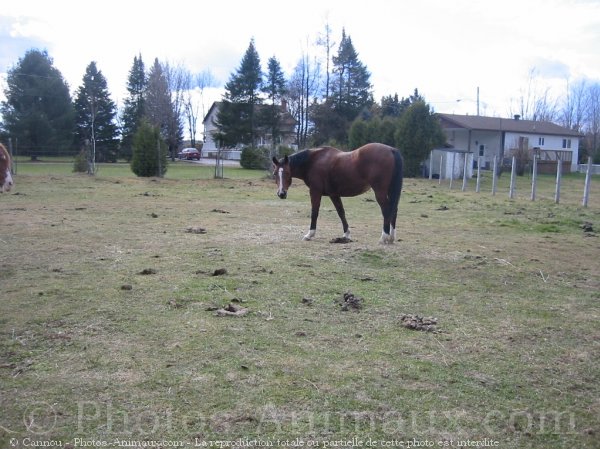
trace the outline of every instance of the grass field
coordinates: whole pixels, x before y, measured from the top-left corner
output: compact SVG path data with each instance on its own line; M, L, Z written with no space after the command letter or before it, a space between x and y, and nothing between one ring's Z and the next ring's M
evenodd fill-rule
M73 447L174 447L427 447L600 448L600 178L593 178L589 208L581 208L583 176L565 176L559 205L553 203L554 178L541 176L537 202L529 201L529 179L519 177L516 200L508 200L508 176L501 177L497 196L491 196L487 177L478 195L471 180L467 192L428 180L405 179L398 224L399 243L380 246L381 218L372 193L344 201L354 241L346 244L329 243L342 230L331 202L323 201L316 238L310 242L300 241L310 222L308 190L296 180L285 202L275 197L275 184L260 172L225 167L225 180L212 179L212 168L188 164L172 164L165 179L137 179L126 165L102 165L96 177L72 174L70 163L20 163L12 192L0 197L0 447L54 446ZM436 332L408 329L401 324L405 314L437 318ZM229 305L248 312L239 316L221 316L218 310ZM359 300L347 310L340 304L346 292Z

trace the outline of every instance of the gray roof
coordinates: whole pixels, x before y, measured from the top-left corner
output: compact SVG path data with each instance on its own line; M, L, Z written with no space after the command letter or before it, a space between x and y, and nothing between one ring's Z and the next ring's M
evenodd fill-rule
M581 137L579 132L549 122L515 119L508 119L496 117L491 117L467 115L459 115L438 113L437 115L441 120L442 128L463 128L469 130L492 131L498 131L522 133L533 134L540 134L566 136Z

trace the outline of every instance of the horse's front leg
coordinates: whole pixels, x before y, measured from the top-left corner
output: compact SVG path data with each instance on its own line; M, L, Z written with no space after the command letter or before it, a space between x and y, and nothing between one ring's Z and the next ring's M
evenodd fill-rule
M320 206L321 200L321 195L319 192L315 192L311 191L310 193L311 201L311 222L309 231L303 238L304 241L310 240L315 236L316 230L317 221L319 213Z
M340 196L330 196L331 200L335 207L343 226L343 233L344 231L343 237L350 238L349 226L345 216L345 212Z

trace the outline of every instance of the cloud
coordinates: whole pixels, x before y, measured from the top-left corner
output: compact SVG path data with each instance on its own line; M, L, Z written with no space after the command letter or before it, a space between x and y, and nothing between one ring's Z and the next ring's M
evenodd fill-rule
M537 75L544 79L559 79L564 80L570 78L571 72L570 67L566 64L560 61L551 59L541 58L536 58L532 63L532 67Z
M28 19L2 16L0 16L0 40L2 43L2 51L0 54L0 73L5 73L17 63L19 59L23 57L27 50L34 48L43 50L49 48L49 43L35 34L34 30L37 25Z

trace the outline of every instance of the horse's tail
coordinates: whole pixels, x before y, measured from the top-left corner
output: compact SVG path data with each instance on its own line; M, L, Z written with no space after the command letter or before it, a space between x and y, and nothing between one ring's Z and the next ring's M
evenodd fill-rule
M403 181L403 160L399 150L393 148L392 153L394 157L394 166L390 184L388 190L389 209L388 209L390 218L394 218L397 213L398 205L401 193Z

